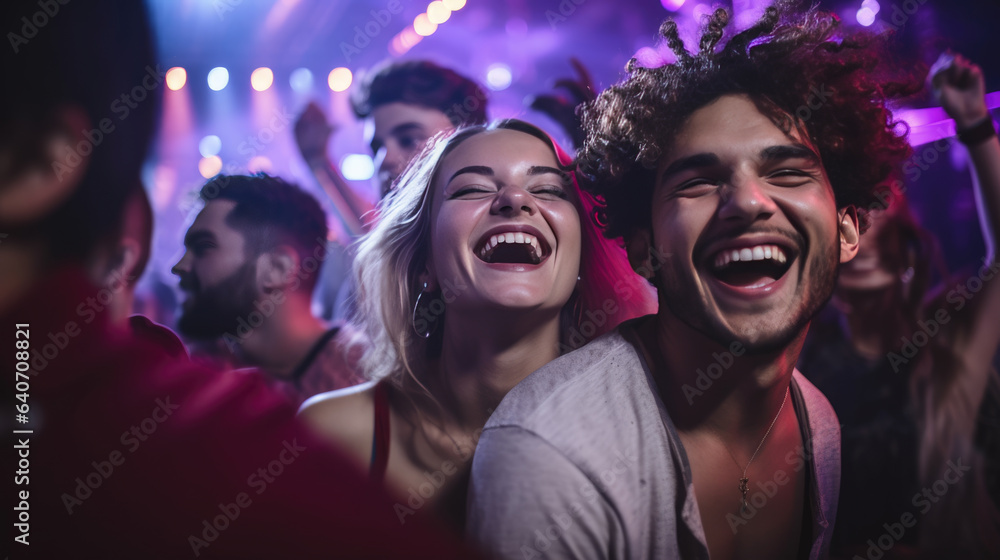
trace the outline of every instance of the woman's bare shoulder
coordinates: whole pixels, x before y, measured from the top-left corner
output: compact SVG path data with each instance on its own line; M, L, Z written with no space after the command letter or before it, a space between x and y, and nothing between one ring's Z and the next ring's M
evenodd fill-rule
M370 460L374 430L375 381L356 386L320 394L310 398L303 403L298 413L301 420L323 438L341 446L367 466Z

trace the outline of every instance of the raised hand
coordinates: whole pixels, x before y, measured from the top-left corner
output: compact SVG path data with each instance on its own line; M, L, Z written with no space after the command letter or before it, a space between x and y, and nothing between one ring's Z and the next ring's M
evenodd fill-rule
M580 125L580 120L575 111L578 105L593 100L596 96L591 76L587 70L578 59L572 57L570 61L578 75L578 79L566 78L558 79L555 84L555 89L562 89L569 93L569 98L556 94L541 94L534 97L529 104L531 108L546 114L561 125L566 132L571 136L574 146L578 148L582 145L584 138Z
M966 129L988 116L988 110L985 101L985 81L980 67L972 63L962 56L944 52L930 69L930 82L936 97L947 114L956 121L956 125L959 130Z
M320 107L313 102L310 102L294 123L294 134L296 142L304 158L307 162L317 158L325 158L329 138L336 128L327 121L326 116Z

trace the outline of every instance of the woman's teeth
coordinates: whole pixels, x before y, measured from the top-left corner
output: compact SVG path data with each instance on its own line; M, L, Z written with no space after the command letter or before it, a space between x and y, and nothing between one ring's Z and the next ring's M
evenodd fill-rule
M504 244L521 244L526 245L529 250L532 261L536 263L541 261L542 250L537 238L533 235L522 232L506 232L493 235L490 238L479 251L479 256L488 262L490 257L499 245Z

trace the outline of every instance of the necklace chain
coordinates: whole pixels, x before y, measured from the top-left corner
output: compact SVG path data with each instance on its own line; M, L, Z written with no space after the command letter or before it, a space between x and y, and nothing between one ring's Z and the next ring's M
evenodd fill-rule
M750 508L747 499L747 495L749 488L748 484L749 480L746 474L752 461L754 460L767 439L782 411L790 391L790 387L787 388L781 404L775 416L753 454L743 469L740 480L739 489L742 497L741 504L741 511L746 514ZM659 324L655 323L653 330L653 341L651 346L645 350L651 358L656 368L662 371L666 370L660 350L658 342L659 338ZM645 335L637 333L641 345L645 347L650 343L645 340ZM739 462L736 460L728 446L723 445L739 469L740 467Z
M747 500L747 493L749 489L747 473L750 465L757 455L767 439L782 411L785 403L787 401L790 387L786 392L775 416L756 449L743 469L741 478L740 479L739 490L742 496L741 511L745 513L750 509ZM728 446L724 446L739 469L739 463L734 456Z
M786 393L783 399L778 411L756 449L749 460L745 468L743 468L743 475L745 478L748 468L759 452L774 426L779 417L788 396L789 390L786 389ZM739 466L738 461L736 466ZM731 451L730 454L732 456Z

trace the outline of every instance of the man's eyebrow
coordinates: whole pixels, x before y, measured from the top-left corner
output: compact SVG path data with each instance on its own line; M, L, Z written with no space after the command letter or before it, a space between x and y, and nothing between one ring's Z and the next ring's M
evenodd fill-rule
M797 158L810 160L813 164L819 164L821 160L816 152L804 144L797 143L789 145L779 145L766 148L760 152L760 158L765 161L774 161Z
M673 161L664 171L660 177L660 182L665 181L670 176L692 169L714 166L719 164L720 160L716 154L712 153L699 153Z
M487 166L468 166L460 169L453 174L448 180L449 183L461 174L470 173L493 177L494 173L493 169Z
M185 236L184 241L184 246L188 247L202 240L214 241L215 237L212 232L205 230L189 230Z

